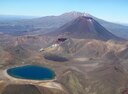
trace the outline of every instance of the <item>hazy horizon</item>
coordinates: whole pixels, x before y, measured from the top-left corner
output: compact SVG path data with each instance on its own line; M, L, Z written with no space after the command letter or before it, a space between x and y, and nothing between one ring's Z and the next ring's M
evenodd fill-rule
M0 15L13 15L30 16L41 17L45 16L58 15L62 14L66 12L76 11L79 12L83 12L88 13L94 16L108 21L115 22L124 23L128 23L128 13L126 11L128 10L128 6L127 5L128 1L124 0L94 0L96 1L92 0L62 0L64 1L56 0L52 1L48 0L19 0L21 1L15 0L1 0L0 3Z

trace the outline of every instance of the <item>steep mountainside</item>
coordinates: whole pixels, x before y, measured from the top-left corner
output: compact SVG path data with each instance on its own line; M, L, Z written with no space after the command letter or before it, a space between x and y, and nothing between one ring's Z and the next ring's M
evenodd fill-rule
M117 40L121 39L117 37L111 33L96 21L91 17L86 16L82 16L80 17L79 17L76 19L64 25L58 29L50 33L48 33L48 35L59 36L68 37L77 38L92 39L106 40L113 39Z

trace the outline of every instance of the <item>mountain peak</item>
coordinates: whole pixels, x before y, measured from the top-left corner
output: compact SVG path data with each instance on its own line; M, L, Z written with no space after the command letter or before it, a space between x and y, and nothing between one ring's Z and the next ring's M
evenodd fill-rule
M93 18L87 15L85 16L81 16L76 19L77 20L83 21L85 20L88 21L86 20L91 21L93 20Z
M62 16L73 16L74 17L75 16L80 17L78 16L83 16L90 17L91 15L87 13L83 12L71 11L73 12L68 12L61 15Z
M59 36L61 35L69 37L78 38L91 39L106 40L112 39L117 40L121 39L117 37L111 33L105 28L101 25L95 20L90 16L86 15L87 16L80 16L74 20L68 23L67 23L58 29L53 33L51 35Z

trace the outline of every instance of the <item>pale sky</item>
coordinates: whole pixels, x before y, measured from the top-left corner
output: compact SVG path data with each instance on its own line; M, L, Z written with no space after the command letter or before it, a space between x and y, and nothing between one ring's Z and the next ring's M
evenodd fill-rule
M35 16L46 16L55 15L59 15L66 12L74 11L85 12L102 19L107 20L113 22L128 23L128 0L0 0L0 15L18 15Z

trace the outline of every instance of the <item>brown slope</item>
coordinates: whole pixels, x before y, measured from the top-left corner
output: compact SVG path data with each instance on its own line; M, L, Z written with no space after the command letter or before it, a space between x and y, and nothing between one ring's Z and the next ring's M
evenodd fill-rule
M3 94L41 94L39 90L36 86L32 85L9 85L6 87L5 88L2 93Z
M35 85L29 84L10 84L8 85L3 89L2 94L68 94L63 91L56 89L52 88L40 87Z
M128 48L125 49L118 54L118 57L122 59L128 59Z
M79 17L76 19L64 25L58 29L53 32L46 34L48 35L59 36L63 36L77 38L92 39L107 40L112 39L117 40L121 39L117 37L111 33L106 29L102 26L96 21L92 18L90 17L84 16L80 16L82 17Z

